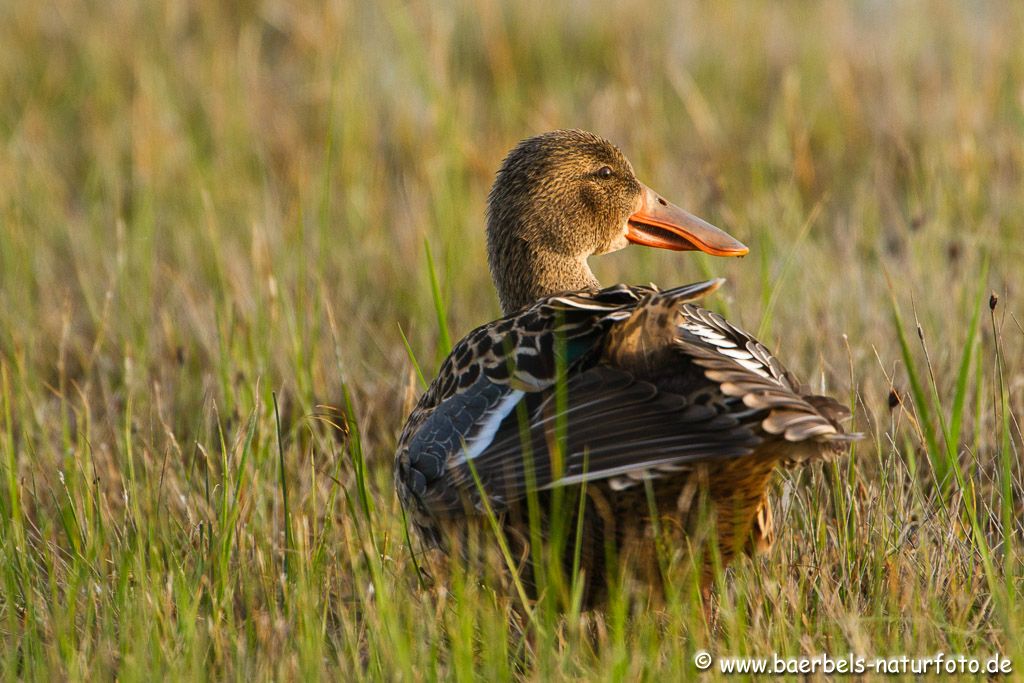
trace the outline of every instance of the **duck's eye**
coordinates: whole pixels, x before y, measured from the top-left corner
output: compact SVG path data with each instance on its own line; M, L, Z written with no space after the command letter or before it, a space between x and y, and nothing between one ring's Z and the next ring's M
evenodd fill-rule
M610 179L613 175L612 169L608 166L602 166L597 172L597 176L601 179L605 180Z

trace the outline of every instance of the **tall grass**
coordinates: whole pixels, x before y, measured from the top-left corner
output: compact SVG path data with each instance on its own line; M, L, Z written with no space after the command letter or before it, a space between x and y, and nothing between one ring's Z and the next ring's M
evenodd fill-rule
M1024 57L1018 35L1023 10L1013 3L639 3L364 3L198 2L86 3L0 3L0 667L5 678L349 678L448 680L567 677L621 680L691 678L696 649L723 655L1004 653L1024 668L1021 640L1024 366L1020 263L1024 254ZM457 565L432 583L418 569L431 561L407 535L389 472L398 429L452 339L499 312L484 260L483 201L501 157L519 138L554 127L589 128L618 142L646 183L750 244L752 257L736 262L634 249L592 261L601 280L677 284L716 274L730 280L710 303L762 339L816 389L847 398L867 439L836 465L779 475L773 493L780 538L764 558L739 561L718 584L715 623L707 625L695 591L683 585L656 609L622 598L599 613L563 616L545 606L523 622L516 591L491 588Z

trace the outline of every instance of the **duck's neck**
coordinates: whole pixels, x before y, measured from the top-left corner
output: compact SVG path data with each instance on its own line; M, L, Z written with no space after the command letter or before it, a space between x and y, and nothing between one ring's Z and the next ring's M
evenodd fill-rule
M599 288L599 283L584 258L576 258L553 252L519 239L511 239L497 248L492 248L489 255L490 270L505 315L512 313L542 297L563 292Z

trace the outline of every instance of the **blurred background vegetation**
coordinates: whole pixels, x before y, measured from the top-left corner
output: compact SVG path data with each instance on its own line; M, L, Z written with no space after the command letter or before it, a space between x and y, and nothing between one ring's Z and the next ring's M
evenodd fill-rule
M159 1L103 3L0 2L0 466L4 475L0 599L1 667L14 677L192 675L279 677L361 671L378 677L693 675L689 654L700 645L722 653L1002 651L1020 654L1021 416L1024 412L1024 281L1024 6L1015 3L901 2L397 2ZM401 334L429 376L445 353L426 252L433 254L443 317L454 339L499 312L485 263L483 220L486 191L505 152L521 138L559 126L590 129L618 143L645 183L749 244L751 256L730 262L633 248L592 262L601 280L675 285L716 273L730 280L710 304L752 331L816 388L847 397L868 440L839 467L781 479L781 538L770 556L738 567L722 590L722 623L711 631L682 605L665 615L635 614L596 637L560 622L519 644L507 628L508 604L465 581L441 596L417 589L389 473L395 438L420 388Z

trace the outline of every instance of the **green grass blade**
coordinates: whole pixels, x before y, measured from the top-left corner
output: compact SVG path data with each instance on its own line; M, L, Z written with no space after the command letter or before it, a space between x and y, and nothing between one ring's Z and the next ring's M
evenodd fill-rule
M429 385L422 371L415 354L401 325L399 325L398 328L407 356L413 365L420 384L421 390L425 391Z
M448 317L446 305L441 291L434 260L430 246L429 241L424 240L424 249L427 262L432 297L438 330L440 335L440 346L438 360L442 360L452 347L451 339L448 327Z
M979 286L974 298L974 305L962 351L953 398L949 426L949 431L951 447L958 448L962 428L963 414L968 392L971 362L974 356L977 342L981 308L982 302L986 300L984 293L986 289L988 265L987 258L979 276Z

